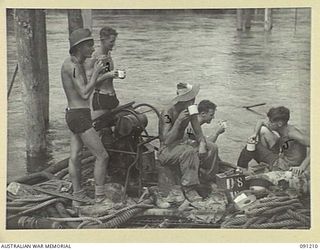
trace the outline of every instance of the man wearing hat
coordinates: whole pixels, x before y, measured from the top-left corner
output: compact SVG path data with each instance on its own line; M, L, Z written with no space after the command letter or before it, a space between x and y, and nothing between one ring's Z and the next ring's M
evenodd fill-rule
M181 173L181 178L180 182L186 198L191 202L202 199L196 191L197 186L199 183L199 172L200 162L207 169L211 168L206 165L211 165L213 154L211 152L212 148L207 144L202 132L198 119L197 112L192 112L192 106L194 107L195 98L199 91L199 85L193 85L185 83L179 83L177 86L177 95L173 100L171 106L162 112L159 121L159 126L160 148L158 158L161 164L166 167L177 167L178 165ZM188 145L184 138L185 130L190 122L195 133L195 140L198 142L196 146Z
M69 173L73 186L73 191L74 195L82 198L86 198L85 192L82 188L80 179L81 175L79 154L81 153L84 144L96 158L94 170L95 190L96 202L102 202L105 198L104 186L105 182L106 169L109 157L99 137L92 124L89 102L89 98L93 90L97 83L97 77L104 67L102 63L98 61L94 64L90 81L87 80L83 63L88 58L90 58L94 50L93 46L94 42L90 30L81 28L72 32L69 38L70 46L70 57L66 58L62 65L61 72L62 83L68 102L68 107L66 110L66 121L68 126L71 131L71 153L69 163ZM73 202L76 207L80 203Z
M101 72L97 80L97 85L95 86L94 93L92 97L92 115L94 119L104 114L108 110L114 109L119 105L119 101L116 95L113 83L113 79L118 77L118 71L114 69L114 62L111 56L111 52L115 44L116 39L118 34L117 31L110 27L106 26L100 30L100 47L95 51L90 59L86 61L86 65L87 75L90 79L92 72L94 63L99 59L105 66L105 72Z

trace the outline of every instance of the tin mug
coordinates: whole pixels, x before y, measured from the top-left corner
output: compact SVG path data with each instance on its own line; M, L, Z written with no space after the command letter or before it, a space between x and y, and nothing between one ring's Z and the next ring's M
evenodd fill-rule
M227 127L227 121L222 121L221 123L224 129L228 128Z
M256 149L256 143L254 142L247 142L246 149L249 151L255 151Z
M198 111L197 105L194 104L194 105L189 106L188 109L189 115L192 115L200 113Z
M120 79L124 79L125 77L125 71L123 70L118 70L117 72L119 80Z

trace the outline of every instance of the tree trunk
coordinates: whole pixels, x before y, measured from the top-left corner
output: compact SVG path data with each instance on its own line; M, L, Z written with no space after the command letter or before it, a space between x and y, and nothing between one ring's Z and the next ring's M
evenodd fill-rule
M43 114L45 122L45 128L48 129L49 125L49 82L48 63L47 50L46 27L46 18L44 10L35 10L35 31L34 35L35 39L34 39L37 43L36 47L38 51L37 59L39 63L40 67L40 72L39 70L40 78L40 85L43 89L40 91L44 94L42 96L43 110Z
M46 87L43 86L43 81L44 77L41 72L45 67L40 64L44 63L47 56L42 54L45 50L41 47L45 42L43 25L40 33L37 29L39 20L39 16L43 15L43 10L15 9L15 30L17 46L19 71L23 84L24 89L23 94L23 98L25 109L25 122L26 144L27 157L40 157L46 150L46 138L45 119L44 115L46 109L43 104L43 98Z
M80 9L69 9L68 12L68 21L69 35L75 30L79 28L83 28L83 21L81 11Z

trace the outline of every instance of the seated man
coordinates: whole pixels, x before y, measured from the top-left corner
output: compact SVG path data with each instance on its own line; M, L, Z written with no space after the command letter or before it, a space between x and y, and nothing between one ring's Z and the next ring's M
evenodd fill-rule
M199 85L192 85L184 83L179 83L177 86L177 96L174 98L171 106L162 112L159 121L159 126L160 148L158 158L161 164L171 167L179 166L181 174L181 178L180 182L186 197L189 201L193 201L200 200L201 198L195 189L199 183L199 172L200 158L203 165L209 165L209 167L205 167L205 169L212 169L213 155L210 151L214 150L206 142L205 137L204 137L196 114L190 115L188 107L194 104L195 98L199 91ZM197 146L195 147L187 144L184 138L185 130L190 122L195 133L195 138L197 142Z
M257 141L256 150L251 152L244 148L241 153L238 160L238 166L247 168L250 160L255 159L258 163L262 162L266 163L270 166L270 170L281 170L285 171L289 170L298 175L308 171L310 162L309 147L310 145L309 138L294 126L287 123L290 117L290 111L286 107L280 106L281 107L272 108L268 111L267 115L269 119L268 122L258 122L255 129L254 134L250 138Z
M203 166L200 168L200 172L205 179L215 180L215 176L218 172L219 168L218 167L219 160L218 153L218 148L215 143L219 135L225 132L225 128L222 122L219 121L218 128L211 136L207 136L207 145L210 145L212 157L212 165L207 164L206 166L211 166L211 169L204 169ZM198 105L198 119L200 126L206 123L210 124L214 117L216 110L216 104L215 104L208 100L202 100ZM185 138L188 140L188 144L192 145L192 143L196 143L195 138L194 132L191 126L189 125L186 130Z

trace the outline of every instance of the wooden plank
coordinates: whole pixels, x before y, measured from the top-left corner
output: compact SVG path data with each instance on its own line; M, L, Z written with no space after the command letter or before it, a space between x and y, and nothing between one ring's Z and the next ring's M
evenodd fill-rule
M247 106L241 106L244 108L249 109L254 107L266 105L266 103L260 103L256 104Z

